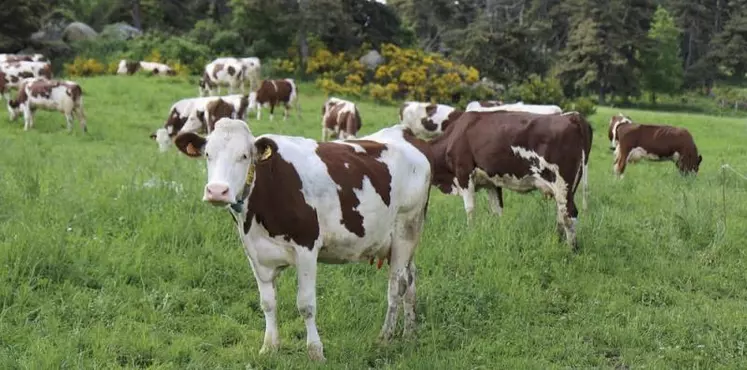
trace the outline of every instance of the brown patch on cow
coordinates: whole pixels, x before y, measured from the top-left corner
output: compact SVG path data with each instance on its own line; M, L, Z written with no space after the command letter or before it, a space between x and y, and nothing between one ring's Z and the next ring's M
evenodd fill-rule
M231 118L234 113L234 106L220 98L210 102L206 106L206 110L208 117L208 121L204 122L201 114L200 116L204 125L205 123L211 132L214 130L215 122L221 118Z
M45 77L48 79L52 79L52 69L50 64L46 64L40 69L39 73L40 75Z
M341 207L342 218L340 222L350 232L360 237L366 236L363 224L363 217L357 209L360 205L360 201L354 191L363 189L364 176L368 178L371 184L384 203L389 207L391 199L391 176L387 165L377 159L386 148L384 144L367 140L351 140L346 142L356 144L363 148L365 153L357 152L352 146L341 143L319 143L316 152L327 167L328 172L333 181L339 186L338 195Z
M666 125L640 124L626 122L617 125L617 136L619 152L615 164L619 170L619 174L623 174L627 163L627 156L636 148L640 148L653 155L657 156L659 161L674 160L674 154L678 152L679 158L674 162L683 175L692 172L698 174L699 166L702 161L702 157L699 153L693 138L689 131L685 128Z
M166 72L166 75L170 76L174 76L176 75L176 71L172 69L168 69Z
M132 75L133 74L139 70L141 66L139 62L137 61L127 61L125 62L126 70L128 75Z
M168 127L172 127L172 129L168 136L174 137L183 127L186 123L188 117L182 117L176 109L172 109L171 113L169 115L165 124L164 123L164 128L168 129Z
M228 75L230 76L234 76L236 73L236 69L232 66L228 66L227 71Z
M51 98L52 89L62 84L58 81L48 80L41 79L43 80L36 80L31 83L27 86L31 93L30 95L36 97L41 97L47 99Z
M220 63L215 63L217 64L214 64L213 74L213 78L217 80L218 78L218 73L224 68L224 64Z
M15 54L17 55L11 55L7 56L5 61L8 62L14 62L29 61L33 61L33 60L32 56L28 55L21 55Z
M253 220L262 225L267 231L270 237L282 236L285 241L292 241L311 250L320 233L317 211L306 203L302 190L303 184L296 168L282 157L278 151L277 143L268 138L260 138L254 143L257 153L264 153L268 146L273 153L270 157L255 164L255 176L248 202L247 213L244 224L244 232L248 234Z
M455 109L447 116L446 120L443 121L441 125L441 132L445 131L450 124L458 119L464 112L460 110Z
M78 102L79 101L81 96L82 96L82 91L81 87L77 84L72 84L66 83L67 89L66 91L67 95L71 97L71 98L74 102Z
M159 71L158 67L154 68L153 67L152 74L155 75L159 75Z
M15 75L11 75L10 78L10 82L15 84L16 83L21 80L20 79L19 77Z
M32 72L26 71L22 71L17 74L17 75L19 79L22 79L35 77L34 73Z
M4 94L6 90L7 85L9 82L5 73L1 70L0 71L0 94Z

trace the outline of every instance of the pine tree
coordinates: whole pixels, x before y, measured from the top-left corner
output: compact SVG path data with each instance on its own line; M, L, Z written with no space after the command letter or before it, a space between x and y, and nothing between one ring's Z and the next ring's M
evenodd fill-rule
M650 44L648 49L641 52L641 59L643 67L642 74L643 88L650 91L652 103L656 104L656 93L662 93L671 94L677 91L682 84L683 74L682 60L680 54L679 39L681 32L675 23L674 19L665 8L659 6L655 13L651 28L648 34Z

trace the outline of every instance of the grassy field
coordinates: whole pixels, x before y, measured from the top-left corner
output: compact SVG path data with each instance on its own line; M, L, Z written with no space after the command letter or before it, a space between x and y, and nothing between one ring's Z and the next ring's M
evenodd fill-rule
M468 229L461 199L434 191L426 227L418 253L418 339L412 342L397 339L385 348L375 343L386 307L386 269L368 265L320 265L318 277L318 323L329 368L467 369L570 368L747 368L747 290L745 244L747 233L747 181L720 169L726 162L742 173L747 172L747 127L744 120L691 115L626 111L633 119L685 126L691 130L704 158L698 178L680 178L673 163L646 163L629 166L623 181L614 180L605 127L614 110L602 108L591 118L596 132L591 156L589 210L579 216L579 254L573 255L555 236L555 206L536 192L527 196L505 191L506 208L500 221L489 213L485 193L478 194L475 225ZM279 278L278 303L282 349L270 357L258 356L265 327L255 282L228 213L200 202L206 169L202 160L192 160L172 149L162 155L148 135L161 125L174 101L197 94L195 84L143 77L82 78L90 134L66 133L62 115L39 111L34 130L23 133L21 120L9 124L6 113L0 116L0 369L100 368L215 369L280 369L321 367L306 360L304 323L296 311L296 270L288 269ZM270 121L248 121L255 134L271 132L319 138L322 94L301 85L302 118ZM365 134L396 122L397 108L361 103Z

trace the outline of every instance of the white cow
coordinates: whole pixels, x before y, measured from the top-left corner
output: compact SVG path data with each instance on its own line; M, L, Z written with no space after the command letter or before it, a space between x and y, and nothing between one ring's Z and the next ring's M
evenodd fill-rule
M244 121L224 118L216 122L214 131L205 138L193 133L178 134L174 142L185 155L196 158L207 157L207 180L202 199L216 206L225 207L232 216L257 283L266 326L261 354L276 350L280 344L276 303L276 279L282 269L289 266L297 267L298 285L297 308L306 325L308 355L313 359L324 360L323 346L316 324L316 297L317 263L350 263L368 261L375 258L389 259L388 307L380 337L385 341L391 338L395 329L400 301L404 302L404 336L412 334L415 328L415 273L414 255L423 228L431 179L431 164L421 148L428 144L416 138L401 125L384 129L358 140L320 143L308 138L268 134L255 137Z
M82 88L75 82L64 80L51 80L44 78L28 78L21 85L16 99L9 100L7 105L11 121L15 120L22 111L24 118L24 130L27 131L33 127L33 111L38 108L62 112L66 118L68 131L72 131L73 116L76 115L83 131L87 132L86 120L83 108Z

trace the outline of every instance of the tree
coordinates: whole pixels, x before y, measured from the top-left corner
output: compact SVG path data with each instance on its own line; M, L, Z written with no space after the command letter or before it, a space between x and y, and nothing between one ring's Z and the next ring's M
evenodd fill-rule
M41 16L46 12L46 2L41 0L5 0L0 8L0 52L17 51L25 46L25 42L29 35L39 29Z
M713 41L710 56L714 62L723 67L735 80L740 82L744 80L747 70L747 1L743 0L733 0L728 3L732 14L725 24L723 31L718 34Z
M648 34L650 45L648 49L641 52L641 59L643 67L642 74L642 81L644 89L651 91L651 102L656 104L656 93L662 93L671 94L677 91L682 86L683 72L682 61L680 54L679 38L681 33L680 29L676 26L674 19L665 8L659 6L654 14L653 22Z

